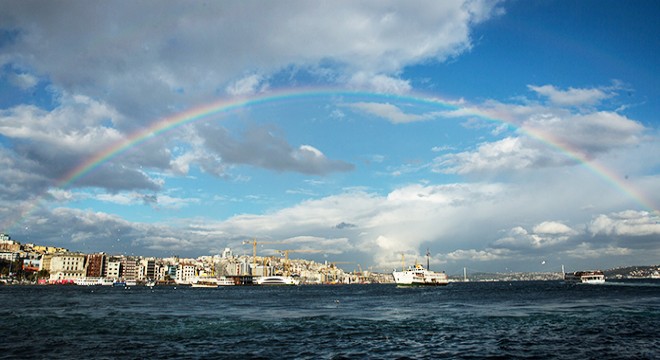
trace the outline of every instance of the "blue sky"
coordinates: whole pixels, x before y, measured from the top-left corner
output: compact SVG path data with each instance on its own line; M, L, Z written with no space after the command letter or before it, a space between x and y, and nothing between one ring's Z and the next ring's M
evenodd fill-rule
M652 1L457 1L290 3L285 8L275 2L196 3L164 2L154 9L150 3L85 1L64 4L6 0L0 19L0 165L0 230L18 241L67 247L73 251L136 254L148 256L197 256L217 253L229 246L237 253L251 253L242 241L253 238L274 244L259 246L260 254L275 255L277 249L314 249L307 257L319 261L345 261L385 271L399 265L401 254L421 260L429 248L432 267L459 274L464 267L474 271L558 271L563 263L568 269L597 268L657 263L660 253L660 144L658 136L660 46L658 18L660 5ZM246 106L205 116L152 137L107 160L83 176L63 186L61 180L76 167L153 124L216 101L248 101Z

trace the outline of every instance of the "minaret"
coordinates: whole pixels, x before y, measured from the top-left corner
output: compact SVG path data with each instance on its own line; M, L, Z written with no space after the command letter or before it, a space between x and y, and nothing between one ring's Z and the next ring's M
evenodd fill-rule
M427 249L426 255L427 259L427 270L431 271L430 270L430 253L428 247Z

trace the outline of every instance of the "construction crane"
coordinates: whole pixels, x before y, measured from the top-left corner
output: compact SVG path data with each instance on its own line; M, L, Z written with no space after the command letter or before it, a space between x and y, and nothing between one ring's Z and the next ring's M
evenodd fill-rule
M326 262L326 265L331 268L337 268L337 264L352 264L355 262L341 261L334 261L332 262Z
M289 253L316 253L321 252L321 250L307 249L297 249L293 250L278 250L279 253L285 256L285 260L284 265L285 269L284 270L286 274L288 274L289 258Z
M281 242L265 242L261 241L257 242L256 238L253 238L253 240L245 240L241 243L246 244L252 244L253 246L253 268L256 268L256 260L257 248L257 244L277 244Z

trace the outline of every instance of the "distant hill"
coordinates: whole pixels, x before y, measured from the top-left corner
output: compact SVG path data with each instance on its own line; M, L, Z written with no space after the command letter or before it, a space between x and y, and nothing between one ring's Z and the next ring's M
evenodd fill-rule
M606 270L604 272L607 278L648 278L660 276L660 265L652 265L650 266L633 266L623 267Z
M561 272L526 272L504 273L495 273L476 272L468 274L469 281L505 281L528 280L559 280L563 279ZM650 278L655 277L660 278L660 265L653 265L645 266L630 266L604 270L605 277L613 279L618 278ZM462 275L450 275L449 279L456 281L464 280Z

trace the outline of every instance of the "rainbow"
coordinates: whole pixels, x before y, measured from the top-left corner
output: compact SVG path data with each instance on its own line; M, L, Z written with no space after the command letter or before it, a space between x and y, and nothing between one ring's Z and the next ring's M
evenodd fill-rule
M111 159L152 138L178 127L217 115L231 112L246 107L279 102L289 100L311 99L329 97L340 99L361 99L370 98L382 101L391 100L438 106L444 109L448 117L477 117L485 120L508 124L570 158L580 163L592 172L633 200L652 212L659 213L658 209L641 194L623 179L609 169L589 159L579 151L572 149L560 141L533 129L526 129L504 115L475 107L464 106L460 103L422 95L397 95L348 90L299 88L292 90L284 90L262 94L250 97L242 97L222 100L187 110L159 120L144 128L109 146L75 167L54 183L54 188L65 188ZM43 197L41 196L21 214L17 224L35 209Z
M352 91L321 89L297 89L264 94L248 98L238 98L227 100L222 100L185 111L157 121L147 128L142 129L108 147L75 167L55 183L56 187L66 187L112 158L145 141L177 127L216 115L233 111L244 107L304 98L320 98L332 96L339 98L362 98L366 97L377 98L382 100L389 99L401 101L408 101L444 107L449 110L460 110L459 106L453 103L435 98ZM470 115L488 118L487 114L471 110Z

